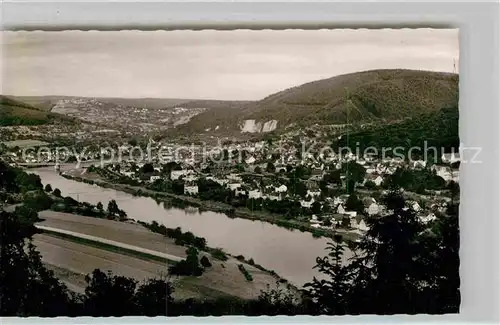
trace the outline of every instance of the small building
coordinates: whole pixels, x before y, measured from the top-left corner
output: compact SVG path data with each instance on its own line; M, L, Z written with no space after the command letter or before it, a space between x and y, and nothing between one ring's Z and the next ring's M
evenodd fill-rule
M275 192L280 193L286 193L288 189L286 185L280 185L279 187L275 188Z
M150 176L150 182L153 182L160 179L161 177L158 175L152 175L154 176Z
M262 192L260 190L256 189L254 190L250 190L248 193L249 200L251 198L255 199L262 198Z
M436 219L436 217L434 213L432 213L428 214L429 215L419 217L420 221L425 224L426 224Z
M185 186L184 189L184 194L189 194L194 195L198 194L198 186L196 185L192 185L190 186Z
M383 181L383 177L380 175L374 173L372 174L368 174L364 180L364 184L365 183L368 181L372 181L376 186L380 186L381 185Z
M172 170L170 174L170 179L172 180L176 180L185 175L186 175L187 171L185 170Z
M366 210L367 214L370 215L374 215L378 214L381 210L379 205L376 203L371 203Z
M227 187L232 191L236 190L242 186L241 183L229 183L231 184L227 184Z

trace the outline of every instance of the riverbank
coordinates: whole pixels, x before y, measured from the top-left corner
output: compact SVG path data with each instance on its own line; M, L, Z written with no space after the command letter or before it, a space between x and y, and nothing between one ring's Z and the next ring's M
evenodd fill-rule
M44 262L71 273L78 274L77 281L73 277L61 276L64 280L75 286L81 287L82 279L95 268L110 270L114 273L134 278L139 281L153 277L160 277L165 274L167 265L186 257L186 247L178 244L171 239L151 231L140 224L77 215L46 210L40 212L41 221L35 225L44 232L35 236L36 246L41 252ZM206 269L200 277L185 276L175 277L174 286L177 290L176 298L216 298L222 296L230 296L245 299L253 299L269 286L274 287L278 281L283 287L294 292L298 292L297 288L283 280L275 273L226 253L224 260L217 259L207 251L200 251L200 258L205 257L209 259L212 265ZM253 280L249 282L239 269L241 263L251 274Z
M79 176L71 174L71 172L63 172L59 174L65 178L76 181L124 192L136 196L148 197L158 201L163 201L178 207L184 208L187 206L195 207L204 210L224 214L230 218L240 218L254 221L261 221L266 222L291 230L298 230L302 232L309 232L315 237L325 237L330 238L336 235L342 236L344 240L356 240L361 236L357 233L347 231L338 231L314 228L309 223L293 220L283 219L282 215L275 215L249 210L245 208L235 208L230 205L221 202L205 201L194 197L150 190L143 187L124 184L111 183L98 177L94 177L89 173L80 173Z

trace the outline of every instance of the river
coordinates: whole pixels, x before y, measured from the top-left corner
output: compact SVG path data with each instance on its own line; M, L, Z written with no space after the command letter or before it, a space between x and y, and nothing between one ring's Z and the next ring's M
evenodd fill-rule
M146 222L156 221L170 228L180 227L184 231L190 231L196 235L205 238L209 247L219 247L233 255L244 255L247 259L253 258L255 262L268 269L276 271L280 276L299 286L312 280L313 276L321 278L321 274L312 269L317 256L325 256L328 239L324 238L314 238L310 233L285 229L269 223L238 218L228 218L225 214L211 212L189 213L181 209L173 208L166 208L151 198L137 197L127 193L66 179L58 175L52 167L28 170L39 175L44 185L51 184L53 189L58 188L64 196L70 196L79 201L84 201L94 204L102 202L105 208L108 202L113 199L117 202L118 206L126 212L129 218Z

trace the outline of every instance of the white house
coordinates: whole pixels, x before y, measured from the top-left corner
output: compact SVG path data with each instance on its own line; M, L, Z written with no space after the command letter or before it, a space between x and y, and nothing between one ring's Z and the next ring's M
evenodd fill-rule
M247 158L245 162L250 165L254 163L255 163L256 159L252 156L251 156Z
M354 227L363 232L365 232L369 230L369 227L368 227L363 219L361 219L359 223L357 223L356 227Z
M187 171L185 170L172 170L170 174L171 181L172 180L176 180L185 175Z
M353 218L356 217L357 213L358 212L352 211L346 211L343 205L341 204L340 204L337 209L337 213L340 214L347 215Z
M427 223L431 221L436 219L436 217L434 213L431 213L426 216L423 216L419 217L420 221L424 223Z
M342 203L343 203L344 199L343 201L340 197L334 197L333 202L334 205L338 205Z
M262 194L260 190L256 189L257 190L253 190L249 191L248 196L250 198L252 198L257 199L262 197Z
M237 189L241 187L241 183L229 183L231 184L227 184L227 187L232 191Z
M280 186L276 188L275 187L275 192L280 193L286 193L288 189L286 185L282 185Z
M239 182L243 179L237 174L232 173L228 175L227 174L227 179L233 181Z
M122 174L128 177L132 177L135 173L131 171L126 171L128 172L122 172Z
M311 208L313 203L314 203L314 199L312 198L309 200L311 201L301 200L300 201L301 206L307 208Z
M353 211L345 211L344 214L349 216L351 218L355 218L357 216L357 212Z
M376 172L377 170L374 168L369 167L371 168L366 168L366 173L368 174L372 174Z
M184 193L187 194L191 194L193 195L198 194L198 187L197 185L194 185L190 186L185 186L184 189Z
M235 191L235 195L237 196L241 195L245 195L246 193L247 192L243 189L236 189Z
M158 175L154 175L156 176L150 176L150 182L153 182L160 179L160 176Z
M312 215L311 220L310 218L310 223L319 223L319 221L316 215Z
M367 210L366 210L368 215L374 215L379 213L380 211L380 207L377 203L373 203L368 206Z
M412 161L412 167L415 168L425 168L425 167L427 163L426 161L422 160L414 160L416 161Z

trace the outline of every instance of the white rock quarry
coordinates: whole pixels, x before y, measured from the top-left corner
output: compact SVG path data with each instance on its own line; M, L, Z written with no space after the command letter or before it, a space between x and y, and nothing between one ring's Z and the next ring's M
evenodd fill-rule
M262 132L271 132L275 130L277 128L278 122L277 120L271 120L264 123L263 129L262 127Z
M241 126L240 127L241 132L244 133L254 133L269 132L274 131L277 127L278 121L276 120L271 120L264 123L260 122L256 122L256 120L245 120Z

